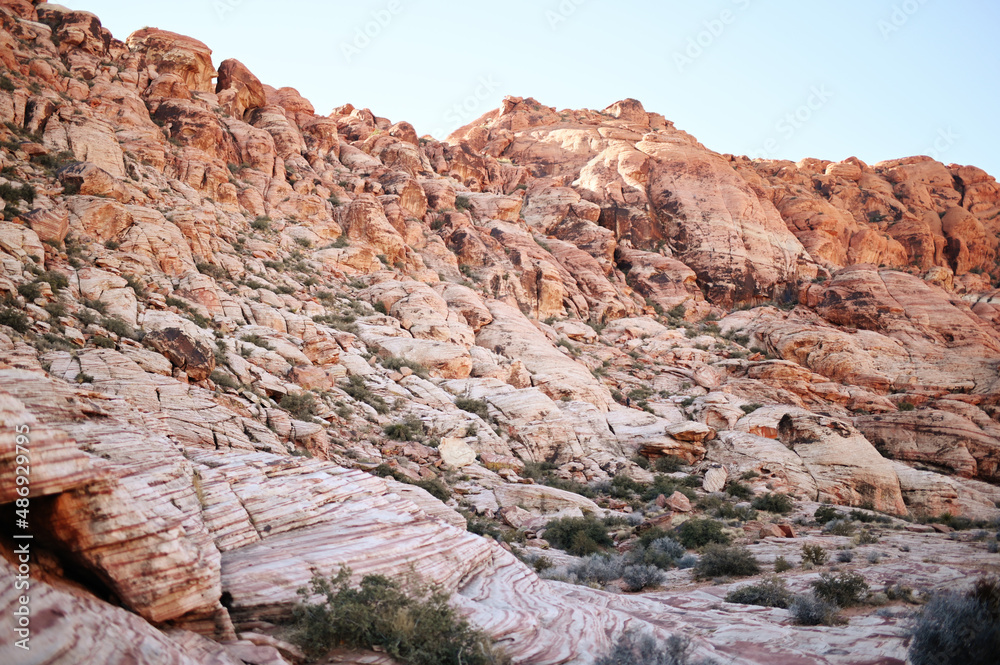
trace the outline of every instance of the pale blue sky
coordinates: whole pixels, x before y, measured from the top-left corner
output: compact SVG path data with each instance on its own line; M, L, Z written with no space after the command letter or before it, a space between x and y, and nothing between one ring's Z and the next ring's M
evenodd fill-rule
M701 2L618 0L560 0L448 3L436 0L361 0L355 1L177 0L167 3L72 0L70 6L95 12L119 39L146 24L183 33L208 43L216 64L231 56L241 60L268 85L296 87L323 115L348 102L394 120L410 120L419 132L442 136L498 105L505 94L531 96L555 108L602 108L624 97L635 97L717 151L797 160L805 156L839 160L854 155L868 162L926 153L948 163L975 164L1000 177L1000 137L996 122L1000 92L1000 3L990 0L845 0L834 2L779 0L709 0ZM372 24L370 44L355 38L380 12L385 25Z

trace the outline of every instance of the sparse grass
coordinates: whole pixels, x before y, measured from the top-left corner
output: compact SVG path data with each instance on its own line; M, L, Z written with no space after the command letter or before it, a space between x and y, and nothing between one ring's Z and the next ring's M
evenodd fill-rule
M363 377L356 375L351 375L347 381L340 384L341 389L351 397L356 400L367 404L373 408L377 413L382 414L388 413L390 407L383 398L371 392L366 383Z

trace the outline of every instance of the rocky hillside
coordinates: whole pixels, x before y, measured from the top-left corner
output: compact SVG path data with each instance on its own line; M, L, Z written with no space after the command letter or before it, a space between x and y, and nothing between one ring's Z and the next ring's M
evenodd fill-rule
M208 45L152 27L118 40L90 13L21 0L0 1L0 507L5 525L0 537L0 661L7 663L293 663L303 659L286 624L313 574L413 574L452 593L452 603L520 663L591 663L628 628L689 637L698 656L728 663L902 663L911 595L886 593L903 582L924 596L999 567L995 535L1000 494L1000 185L983 170L914 157L886 162L763 161L716 153L631 98L600 111L556 109L514 97L442 142L349 103L321 116L295 89L266 86L236 59L214 64ZM721 602L738 583L669 563L651 590L633 594L621 575L586 586L576 545L559 549L550 518L603 517L612 552L640 553L646 531L669 537L690 518L717 519L728 540L745 545L769 574L779 556L794 566L781 576L795 593L808 590L822 562L803 561L802 544L840 551L839 569L861 572L884 607L852 610L842 626L795 626L787 611ZM18 604L16 534L31 534L31 652L20 650L10 617ZM26 428L30 461L30 521L15 529L19 481ZM388 663L373 653L341 653L330 662ZM771 510L775 493L793 498L788 511Z

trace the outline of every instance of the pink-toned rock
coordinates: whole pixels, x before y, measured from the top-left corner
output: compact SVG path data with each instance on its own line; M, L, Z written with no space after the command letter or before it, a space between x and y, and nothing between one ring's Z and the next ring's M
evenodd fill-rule
M689 499L683 494L677 491L665 500L665 506L676 512L689 512L693 509Z
M234 59L228 59L220 63L218 70L218 79L215 92L220 95L220 102L224 102L228 107L229 114L242 119L247 111L263 106L267 103L267 98L260 80L254 75L240 62ZM225 94L231 90L229 95Z
M217 73L212 65L211 50L204 43L192 38L156 28L144 28L131 34L126 40L128 47L139 54L144 65L152 68L159 74L172 73L181 77L189 89L195 92L215 92L211 82Z

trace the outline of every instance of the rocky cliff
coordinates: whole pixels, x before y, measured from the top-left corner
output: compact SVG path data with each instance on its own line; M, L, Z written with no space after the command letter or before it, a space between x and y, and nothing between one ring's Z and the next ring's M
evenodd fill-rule
M793 496L799 521L735 519L729 525L763 562L797 557L802 541L845 548L851 540L822 532L810 518L821 502L882 513L881 564L864 571L873 586L905 581L932 591L1000 563L976 538L913 522L943 515L987 524L1000 518L1000 290L1000 185L983 170L914 157L886 162L764 161L716 153L631 98L597 111L559 110L516 97L441 141L347 103L323 116L294 89L267 86L236 59L215 64L209 46L188 37L148 27L120 42L91 13L20 0L0 2L0 297L0 554L0 661L19 663L283 663L302 658L281 627L313 574L414 574L451 592L453 604L522 663L590 663L628 627L691 636L699 654L726 662L897 663L905 657L904 611L855 616L847 626L815 630L792 626L783 610L734 611L719 603L727 590L674 570L667 591L628 595L541 579L531 567L548 516L605 514L646 527L683 522L692 505L643 502L615 488L655 484L656 460L671 460L697 481L698 513L734 478L751 493ZM20 427L29 429L34 649L20 652L8 617L18 602L14 529ZM800 590L816 576L805 568L788 578ZM624 551L636 542L628 529L615 538Z

